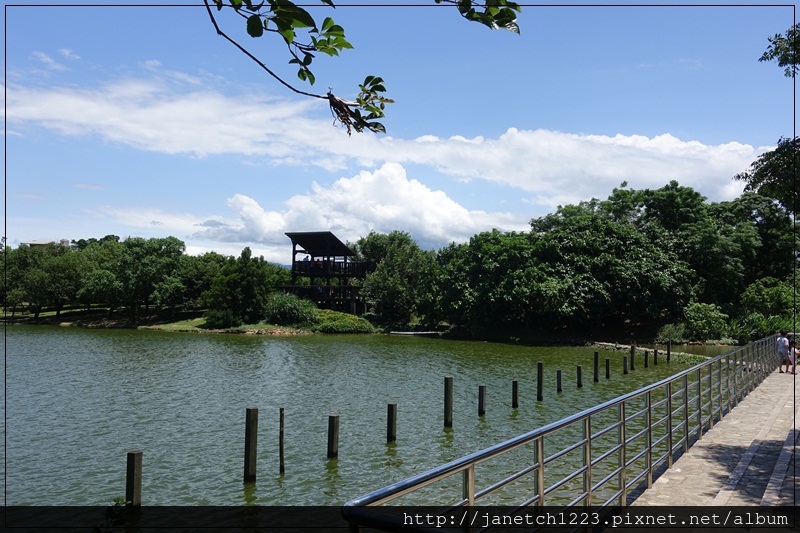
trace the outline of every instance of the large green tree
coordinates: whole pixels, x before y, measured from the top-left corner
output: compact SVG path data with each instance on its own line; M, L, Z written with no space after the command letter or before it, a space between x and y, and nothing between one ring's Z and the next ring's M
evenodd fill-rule
M146 239L138 237L126 239L122 244L119 258L115 267L115 274L117 279L122 285L125 305L129 313L133 316L138 314L141 306L148 310L150 305L154 303L154 293L159 286L165 282L172 283L168 278L176 276L180 258L185 249L184 243L175 237L157 238Z
M760 156L753 162L748 170L736 175L734 179L745 182L745 191L751 191L777 200L785 209L796 217L798 213L798 203L797 174L799 167L800 159L798 152L800 148L800 138L780 138L776 149L765 153Z
M258 323L265 318L269 294L280 286L289 284L291 273L285 268L266 262L263 257L253 257L250 248L245 248L238 259L231 258L223 265L208 291L203 296L203 300L208 308L206 312L206 322L209 327L221 328Z
M374 271L368 274L363 282L362 295L368 303L375 318L379 323L390 326L406 326L421 312L417 305L423 298L423 294L428 291L434 263L434 253L420 249L407 232L394 231L388 234L373 232L357 241L354 246L358 259L374 263L376 267Z

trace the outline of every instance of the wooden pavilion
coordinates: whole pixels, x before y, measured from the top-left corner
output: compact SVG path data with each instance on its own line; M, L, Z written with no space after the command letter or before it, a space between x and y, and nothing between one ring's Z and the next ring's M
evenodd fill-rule
M365 313L365 304L359 297L359 280L363 280L367 274L375 269L375 263L353 261L356 254L330 231L319 232L298 232L286 233L292 243L292 263L291 267L292 285L284 288L289 292L315 302L319 308L326 308L358 314ZM308 279L308 283L301 283L300 279Z

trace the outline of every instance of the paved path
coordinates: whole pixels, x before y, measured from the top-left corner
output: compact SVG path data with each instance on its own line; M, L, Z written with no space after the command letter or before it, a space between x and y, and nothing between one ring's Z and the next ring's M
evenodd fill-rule
M797 428L800 421L800 376L780 373L776 370L684 454L646 490L633 502L634 506L650 505L669 506L743 506L754 505L783 506L800 505L798 485L800 471L796 467L796 452L800 442Z

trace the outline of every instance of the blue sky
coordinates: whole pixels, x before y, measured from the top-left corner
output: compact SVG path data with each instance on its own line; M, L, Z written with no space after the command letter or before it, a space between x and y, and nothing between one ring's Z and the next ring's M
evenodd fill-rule
M633 189L657 188L674 179L716 201L736 198L743 186L731 178L794 130L793 83L775 63L758 63L771 35L785 32L793 22L793 6L557 6L525 6L519 18L521 36L465 22L452 7L424 0L373 6L338 4L337 9L314 7L312 12L342 24L355 48L334 59L319 57L314 64L317 83L312 88L298 81L277 41L250 39L237 19L218 15L230 32L303 90L352 98L357 84L368 74L381 75L396 103L388 107L387 135L352 134L336 127L324 102L290 93L215 33L199 1L132 7L14 5L5 7L6 235L12 248L25 241L90 238L108 235L153 237L176 236L186 243L189 254L212 250L236 256L245 245L272 261L287 263L291 253L286 231L330 230L350 242L372 231L407 230L422 246L434 249L489 229L525 230L530 219L553 211L557 206L607 196L625 180Z

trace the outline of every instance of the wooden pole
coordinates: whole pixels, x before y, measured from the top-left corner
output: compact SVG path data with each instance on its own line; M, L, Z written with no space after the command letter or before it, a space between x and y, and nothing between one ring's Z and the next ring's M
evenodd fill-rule
M649 351L648 353L645 349L644 356L644 367L647 368L649 367Z
M397 431L397 404L388 404L387 411L387 443L396 441Z
M543 401L543 362L537 362L537 401Z
M633 371L635 370L635 359L636 347L635 345L631 345L630 350L630 370Z
M556 371L557 383L557 393L561 393L563 391L562 384L562 371L563 370L559 369Z
M577 365L577 387L582 389L583 385L582 372L582 367L581 365Z
M605 375L606 379L609 379L610 377L610 359L607 358L605 361Z
M258 420L258 408L251 407L246 409L245 438L244 461L244 474L243 479L244 483L256 481L257 436Z
M628 374L628 361L627 357L624 356L623 359L623 374L626 375Z
M131 507L141 507L141 492L142 470L142 460L143 452L139 450L132 450L127 453L126 480L126 506Z
M668 364L670 362L671 350L671 342L669 339L667 342L667 347L666 358Z
M285 471L285 462L284 431L284 409L282 406L279 411L279 473L284 475Z
M519 406L519 380L512 380L512 408L516 410Z
M658 349L656 348L654 348L653 355L653 360L654 366L657 366L658 364Z
M339 426L339 415L329 415L328 428L327 458L334 458L338 457L338 448Z
M453 376L446 376L444 383L444 427L452 427L453 423Z
M484 416L486 411L485 412L486 402L486 386L484 385L479 386L478 405L478 416Z
M599 382L599 354L596 350L594 353L593 370L594 371L593 376L593 381L595 382Z

